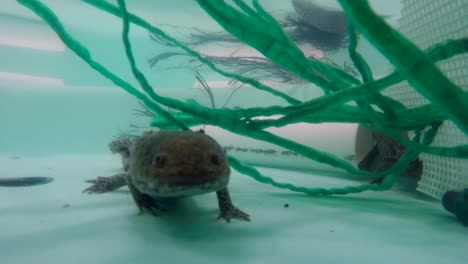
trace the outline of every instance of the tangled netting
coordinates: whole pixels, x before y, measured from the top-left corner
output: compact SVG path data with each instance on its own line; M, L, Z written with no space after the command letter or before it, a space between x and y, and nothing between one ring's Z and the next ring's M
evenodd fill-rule
M231 35L262 53L265 57L297 76L323 89L326 95L307 101L301 101L261 83L257 80L219 69L214 63L143 19L127 11L124 0L118 0L118 6L101 0L82 0L86 3L114 16L121 17L123 24L122 37L131 71L141 86L142 92L94 60L89 50L69 34L52 10L37 0L16 0L22 5L28 8L43 19L56 33L67 47L87 63L92 68L141 101L146 107L157 115L151 125L161 127L169 123L185 130L198 121L225 129L237 134L274 144L316 161L338 167L349 173L371 179L384 178L381 185L368 184L328 189L303 187L277 181L260 173L254 168L229 155L229 160L233 168L261 182L282 188L314 195L346 194L371 190L380 191L389 189L408 165L422 152L448 157L468 158L468 146L436 147L430 145L443 121L451 119L463 133L468 134L468 94L447 79L435 65L435 63L468 51L468 38L448 40L423 51L409 41L373 12L366 0L338 0L348 17L349 55L360 75L360 79L336 67L306 56L283 31L277 21L255 0L250 5L241 0L234 0L229 4L222 0L196 0L199 6ZM161 96L155 91L137 67L129 37L130 24L140 27L176 46L214 71L222 75L284 99L289 106L256 107L244 109L214 109L197 104ZM358 123L372 130L382 132L408 148L400 160L389 169L378 173L372 173L358 169L350 163L333 155L273 134L264 129L271 127L280 127L300 122L309 123L338 122ZM356 50L358 43L358 32L368 39L395 67L394 72L375 80L367 63ZM405 80L417 91L431 102L409 110L397 101L383 95L380 91ZM399 135L400 131L414 131L414 137L410 140ZM280 115L280 118L259 120L254 117ZM181 113L170 113L164 109L169 107ZM345 104L354 101L356 106Z

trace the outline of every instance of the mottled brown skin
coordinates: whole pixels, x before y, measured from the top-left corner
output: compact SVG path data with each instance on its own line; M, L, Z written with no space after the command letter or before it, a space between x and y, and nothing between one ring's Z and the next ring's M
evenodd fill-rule
M117 153L121 155L122 159L122 163L124 171L127 171L129 167L130 152L130 148L132 143L132 138L127 137L123 137L112 141L109 145L109 149L110 149L112 153Z
M232 203L227 187L230 174L230 166L223 149L216 141L202 132L180 131L161 131L157 132L148 132L128 143L129 147L128 166L123 168L127 171L110 177L100 177L95 180L87 181L94 184L83 191L90 193L102 193L112 191L127 184L141 213L148 212L154 215L159 215L166 210L161 204L161 200L165 199L178 198L212 192L216 192L220 211L219 218L223 218L228 222L233 218L241 220L250 221L249 215L238 209Z
M372 133L375 141L375 145L359 163L358 166L359 169L377 173L385 171L391 168L403 156L406 151L406 147L380 132ZM423 167L422 162L418 157L408 165L403 174L411 177L420 178L422 174ZM382 184L383 178L378 179L374 179L371 183L376 184Z

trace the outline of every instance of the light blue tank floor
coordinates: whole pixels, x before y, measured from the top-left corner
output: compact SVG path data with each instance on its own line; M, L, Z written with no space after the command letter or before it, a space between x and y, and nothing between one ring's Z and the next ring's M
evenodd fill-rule
M42 158L21 158L16 160L0 156L1 177L50 176L56 180L48 185L24 188L0 188L0 249L1 263L10 264L43 263L115 264L126 263L367 263L466 263L466 254L468 247L468 229L456 221L454 217L443 210L439 202L426 199L418 199L397 191L380 193L370 192L356 195L333 197L310 197L258 183L234 171L230 187L234 204L251 214L251 223L236 221L229 223L215 220L218 214L215 194L204 195L183 201L164 217L157 218L147 215L138 216L136 207L127 188L108 194L92 195L80 193L87 186L83 180L101 176L106 176L118 172L120 163L118 156L73 156ZM277 179L300 182L304 185L320 187L343 186L351 182L335 178L298 172L263 168L262 172Z

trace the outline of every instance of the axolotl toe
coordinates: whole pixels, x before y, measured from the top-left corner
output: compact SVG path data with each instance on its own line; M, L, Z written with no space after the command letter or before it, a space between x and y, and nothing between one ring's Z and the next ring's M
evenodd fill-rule
M145 133L141 136L127 142L129 151L124 153L130 153L125 157L128 161L125 167L126 172L109 177L101 177L87 182L94 184L83 191L90 193L102 193L112 191L127 184L137 205L141 212L148 212L154 215L159 215L167 209L161 206L161 200L166 199L179 198L207 193L216 192L220 211L219 218L223 218L228 222L233 218L246 221L250 221L249 215L235 207L231 200L227 186L230 178L230 166L223 149L214 139L202 132L182 131L151 131Z

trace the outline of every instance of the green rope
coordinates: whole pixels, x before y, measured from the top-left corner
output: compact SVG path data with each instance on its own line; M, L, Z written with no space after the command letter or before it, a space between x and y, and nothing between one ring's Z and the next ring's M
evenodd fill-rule
M348 26L349 39L348 52L351 59L355 67L360 74L364 83L368 83L374 80L371 69L367 63L364 59L361 54L356 51L358 43L358 38L357 33L354 28L351 21ZM383 110L386 115L388 119L394 118L394 108L398 108L403 109L405 108L402 104L380 94L381 93L376 92L371 95L371 99Z
M97 71L130 94L134 96L143 102L145 106L169 120L187 129L184 124L181 123L168 112L157 104L150 100L147 96L140 92L134 87L106 69L106 68L94 60L93 59L89 50L68 34L56 15L45 5L38 1L17 0L19 3L30 9L44 20L56 32L59 37L75 54L88 63L90 67Z
M129 16L126 13L123 18L127 27L124 29L123 34L125 49L135 76L143 86L144 90L150 93L151 98L160 103L194 114L194 116L203 117L211 123L228 129L236 133L249 136L256 139L269 142L297 152L302 155L318 162L325 163L342 169L350 173L366 177L373 177L372 174L357 169L351 164L332 155L325 152L316 150L286 139L271 134L263 131L254 130L251 126L249 129L247 123L226 118L227 111L224 113L225 117L221 123L221 118L217 118L219 112L210 109L209 112L214 113L214 117L206 115L208 111L193 111L194 109L187 108L186 104L181 104L175 100L171 100L157 95L151 88L144 77L136 67L128 38L128 20ZM127 11L123 8L123 13ZM165 104L164 101L170 102Z
M162 30L151 25L144 20L133 14L128 13L128 18L130 22L142 27L161 37L170 43L182 49L189 55L194 57L214 71L228 78L236 79L238 81L242 83L248 84L255 88L269 93L275 96L282 98L292 105L299 104L300 101L285 94L259 82L254 79L238 75L224 71L215 66L212 62L206 59L198 53L179 42L175 39L171 37ZM82 0L82 1L108 13L121 18L122 16L118 8L108 2L100 0Z
M311 60L307 59L299 48L284 33L276 21L271 18L265 19L265 16L256 14L252 16L253 11L244 13L220 0L197 0L198 4L227 31L238 38L242 41L254 48L271 60L306 80L311 82L322 88L326 92L340 90L339 86L346 86L346 83L342 81L330 67L316 60Z
M270 184L275 187L291 190L292 191L305 193L311 195L341 195L353 193L357 193L362 192L367 190L382 191L386 189L381 185L375 185L365 184L357 186L350 186L342 188L332 188L328 189L324 188L310 188L297 186L293 184L280 182L275 181L273 178L262 175L257 169L229 156L228 157L229 161L231 165L236 167L239 172L249 176L258 181L266 184Z
M152 91L152 98L158 103L189 113L195 117L203 119L206 123L220 126L238 134L252 137L259 140L266 141L291 150L296 150L297 153L313 160L320 162L329 162L333 165L350 173L364 177L376 177L367 171L360 171L348 162L340 159L334 155L323 152L288 140L281 137L275 136L263 137L270 134L263 131L257 131L249 127L248 123L241 118L236 120L231 111L226 109L214 110L198 105L183 103L177 100L160 96ZM152 104L162 109L162 108L150 101L146 96L111 72L106 69L100 64L91 59L90 52L86 49L69 35L52 11L38 1L34 0L16 0L35 12L48 23L66 45L81 58L87 62L91 67L113 82L141 100L147 101ZM178 124L179 128L185 126L184 124ZM87 56L82 56L85 49ZM123 33L128 35L128 32Z
M413 87L432 102L448 113L456 125L464 132L468 134L468 95L444 76L427 55L398 32L393 29L372 11L367 1L363 0L338 0L348 16L359 30L394 64Z
M257 181L277 187L282 189L286 189L297 192L301 192L310 195L342 195L354 193L358 193L369 190L378 191L384 191L390 189L409 164L420 154L416 151L408 151L403 156L396 164L385 173L380 173L375 176L385 177L381 185L365 184L354 186L348 186L341 188L310 188L297 186L293 184L275 181L273 178L262 175L258 170L230 156L228 156L231 165L235 166L238 171L253 178ZM426 132L423 140L426 144L430 144L433 140L440 125L440 123L433 125L431 129ZM419 135L418 133L414 140L415 141L419 141ZM389 175L388 178L384 176Z
M307 59L298 47L286 36L277 22L256 0L251 1L253 8L241 0L233 0L234 7L220 0L197 0L198 4L227 31L263 54L268 58L293 73L323 89L326 95L308 101L302 102L263 84L256 80L218 69L213 63L144 20L128 12L124 0L118 0L118 7L102 0L82 0L86 3L122 19L123 23L122 38L130 68L142 89L144 94L93 59L90 51L68 33L52 10L37 0L16 0L31 10L45 21L56 33L67 47L94 69L133 96L139 99L152 111L158 115L151 120L152 126L177 128L187 130L191 126L199 124L211 124L228 130L234 133L277 145L315 161L340 168L349 173L366 178L384 178L382 185L363 185L329 189L300 187L289 183L278 182L271 178L263 175L254 168L230 156L229 160L233 168L261 182L270 184L276 187L314 195L349 194L367 190L382 191L390 188L409 164L422 152L448 157L468 158L468 146L440 147L430 146L442 122L446 120L453 120L466 134L468 126L466 93L454 85L437 70L433 63L468 52L468 38L447 41L436 45L423 52L390 27L372 11L364 0L340 0L350 19L350 44L348 52L362 78L362 82L344 71L314 59ZM213 109L197 104L186 103L157 94L137 66L129 39L130 23L144 28L180 48L219 74L250 85L287 101L290 105L284 106L254 107L243 109ZM301 122L310 123L332 122L359 123L373 130L381 131L409 149L398 162L388 170L375 174L359 170L352 164L333 155L273 134L263 130L269 127L279 127ZM395 72L374 81L371 70L362 56L356 51L358 40L355 28L361 31L396 67ZM406 79L432 103L418 107L407 109L398 101L382 95L381 91ZM403 138L396 132L414 130L417 135L411 140ZM269 120L259 120L255 117L281 115L282 117ZM172 114L165 110L162 106L173 108L182 112ZM344 105L354 100L358 106ZM372 105L378 106L383 112L374 110ZM431 128L422 133L426 126Z

